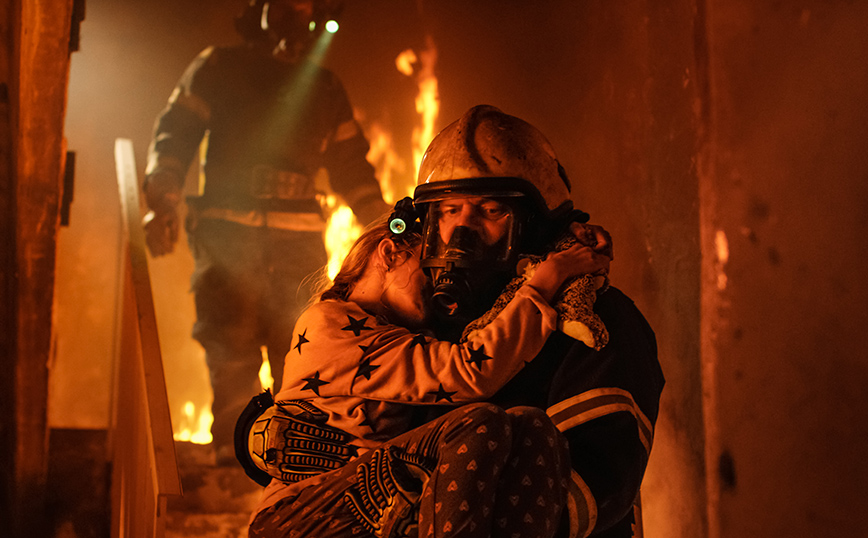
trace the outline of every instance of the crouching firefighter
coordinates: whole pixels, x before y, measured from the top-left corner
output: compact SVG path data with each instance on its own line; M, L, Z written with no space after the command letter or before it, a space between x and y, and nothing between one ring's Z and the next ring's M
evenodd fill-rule
M434 327L438 335L459 339L469 322L501 302L504 291L521 270L522 260L546 255L570 234L602 256L612 259L611 239L602 227L586 224L589 215L573 208L570 181L544 134L531 125L492 106L481 105L472 108L436 136L423 156L414 197L415 206L424 216L422 264L433 276L438 317ZM591 297L593 319L583 314L593 339L556 331L533 360L489 401L503 407L530 406L544 409L568 441L571 464L568 501L558 536L631 537L637 524L634 507L650 452L663 382L654 333L632 300L605 279Z
M536 355L557 327L557 314L550 304L564 281L579 274L594 273L606 265L586 247L577 246L549 256L492 321L459 344L433 339L426 330L430 310L424 298L430 283L420 265L421 225L410 200L401 201L390 219L367 229L350 251L331 288L301 315L294 331L294 346L287 356L283 385L273 403L268 393L253 401L238 427L238 456L253 478L268 484L250 527L250 536L260 537L292 535L326 537L361 533L380 537L411 536L511 536L515 533L554 537L566 502L569 468L566 441L540 408L518 407L507 410L478 400L491 397ZM451 410L411 430L415 409L450 406Z

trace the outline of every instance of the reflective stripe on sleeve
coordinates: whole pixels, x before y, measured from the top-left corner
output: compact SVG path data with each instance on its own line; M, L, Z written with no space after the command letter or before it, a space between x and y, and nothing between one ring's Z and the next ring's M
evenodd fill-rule
M200 120L205 123L209 122L211 115L211 108L205 100L198 96L182 88L176 87L168 100L175 106L180 106L190 111Z
M592 532L595 527L597 519L597 509L596 502L589 488L579 474L573 469L568 489L567 502L567 506L570 522L569 526L570 530L569 538L586 538Z
M548 408L546 412L558 429L562 432L597 418L614 413L625 411L633 414L637 422L639 437L647 452L650 453L653 436L653 426L636 403L631 394L623 389L610 387L594 389L562 401Z

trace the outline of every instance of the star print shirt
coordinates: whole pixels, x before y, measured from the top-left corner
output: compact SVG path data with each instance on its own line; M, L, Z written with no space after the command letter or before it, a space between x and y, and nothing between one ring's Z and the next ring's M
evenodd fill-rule
M495 320L463 345L441 341L376 318L353 302L326 300L313 305L298 320L292 348L286 357L282 388L275 399L307 399L329 415L328 423L354 436L353 443L363 448L369 448L409 430L411 410L407 405L454 404L483 400L491 396L537 355L556 326L556 311L530 286L524 286Z

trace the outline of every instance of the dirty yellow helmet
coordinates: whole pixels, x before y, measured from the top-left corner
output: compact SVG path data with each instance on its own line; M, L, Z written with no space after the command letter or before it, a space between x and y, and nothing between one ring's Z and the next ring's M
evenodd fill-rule
M540 131L526 121L504 113L494 106L478 105L466 112L462 117L445 128L434 138L422 159L414 200L417 205L435 201L451 195L467 195L498 197L526 197L531 205L528 209L547 220L556 219L572 211L569 181L550 143Z
M541 248L570 220L587 221L587 214L573 209L569 182L549 142L540 131L525 121L486 104L472 108L436 136L423 156L413 203L423 225L421 264L434 283L433 302L435 312L443 318L459 321L475 318L481 305L490 305L489 297L502 291L503 280L513 277L518 253L532 253ZM479 222L463 221L459 225L447 224L446 212L454 212L453 199L465 197L480 215L495 215L488 231ZM498 211L491 213L480 200L490 199Z

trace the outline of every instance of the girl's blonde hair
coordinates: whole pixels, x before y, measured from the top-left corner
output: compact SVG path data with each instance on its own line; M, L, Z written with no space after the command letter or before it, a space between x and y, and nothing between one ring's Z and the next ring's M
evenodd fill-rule
M414 232L406 231L401 234L395 234L389 228L389 220L385 219L371 224L354 243L344 260L338 273L330 284L326 283L326 289L319 294L319 300L337 299L346 301L353 289L368 267L369 261L374 255L378 246L383 239L391 238L399 247L399 252L412 252L421 242L421 234Z

